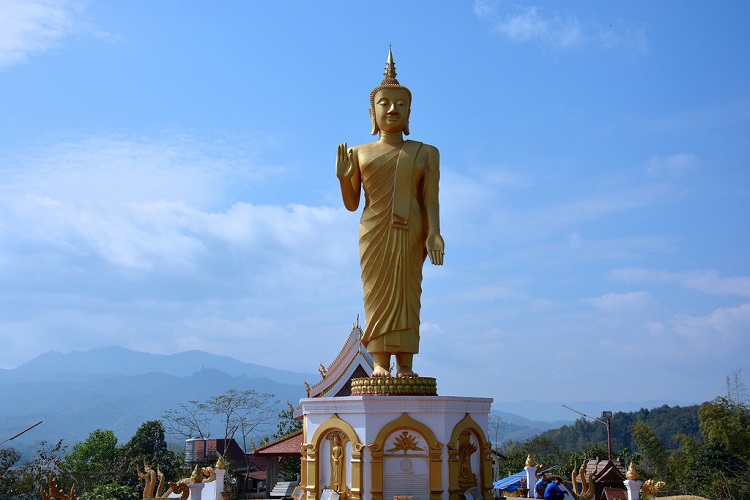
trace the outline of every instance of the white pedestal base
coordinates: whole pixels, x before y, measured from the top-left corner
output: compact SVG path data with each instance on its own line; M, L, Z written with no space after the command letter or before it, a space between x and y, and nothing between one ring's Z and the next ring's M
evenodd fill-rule
M302 454L302 485L307 500L320 500L324 488L339 491L341 500L392 500L392 496L410 496L417 500L463 500L465 491L474 486L474 494L491 500L492 474L489 443L487 439L488 417L492 399L437 396L360 396L302 399L301 404L304 417L304 440Z

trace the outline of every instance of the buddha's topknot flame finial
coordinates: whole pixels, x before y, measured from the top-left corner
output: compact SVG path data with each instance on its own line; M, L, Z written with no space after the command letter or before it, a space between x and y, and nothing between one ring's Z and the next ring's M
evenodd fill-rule
M374 107L374 98L377 91L386 88L399 88L403 89L408 93L410 102L412 99L411 91L406 87L402 86L396 78L396 70L391 46L389 46L388 56L384 72L384 77L379 86L372 90L370 97L370 101L371 107Z

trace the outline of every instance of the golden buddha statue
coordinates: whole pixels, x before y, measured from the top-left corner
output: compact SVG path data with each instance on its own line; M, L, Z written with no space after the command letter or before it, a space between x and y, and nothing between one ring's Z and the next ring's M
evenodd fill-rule
M375 359L372 377L390 377L390 356L395 355L398 378L418 377L412 370L414 354L418 353L421 299L422 268L427 255L433 265L443 265L444 242L440 232L438 188L439 180L439 150L431 145L404 139L409 133L411 91L398 83L391 49L389 51L383 82L370 93L370 114L373 135L379 134L378 141L349 148L345 142L338 146L336 170L345 207L352 212L358 209L362 189L365 194L365 204L359 225L359 243L366 325L362 342Z

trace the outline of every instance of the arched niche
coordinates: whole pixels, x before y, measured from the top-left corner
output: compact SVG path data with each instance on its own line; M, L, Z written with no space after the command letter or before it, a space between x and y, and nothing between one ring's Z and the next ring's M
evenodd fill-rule
M367 446L370 450L370 471L372 500L383 500L384 464L384 448L389 437L397 431L411 431L419 435L425 442L427 446L426 451L428 463L430 500L440 500L443 492L442 455L443 444L438 441L433 431L425 424L416 420L404 412L401 416L383 426L378 433L374 442Z
M474 470L472 465L472 471L476 476L477 484L481 489L484 499L492 499L491 489L492 485L491 443L485 438L485 434L481 426L474 421L468 412L463 419L457 423L453 430L448 444L449 494L450 500L463 500L466 487L460 484L462 460L461 456L462 434L470 436L471 443L476 445L476 451L479 455L477 461L471 461L478 465L478 470Z
M340 418L337 414L333 415L317 427L309 442L302 445L303 455L302 459L304 471L303 475L305 484L304 488L307 500L316 500L320 498L320 485L321 460L326 460L330 458L321 456L321 451L324 447L324 440L332 433L342 433L345 437L345 441L351 446L351 456L346 456L351 468L351 477L347 478L350 483L347 496L352 500L361 500L362 496L363 471L362 464L362 457L365 446L361 442L354 428L347 422Z

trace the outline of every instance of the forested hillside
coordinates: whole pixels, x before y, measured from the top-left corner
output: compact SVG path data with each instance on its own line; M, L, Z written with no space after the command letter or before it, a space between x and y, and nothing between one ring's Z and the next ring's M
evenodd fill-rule
M663 406L652 410L642 409L636 412L613 414L610 420L612 435L612 459L619 462L624 466L633 465L642 479L653 479L666 482L668 493L737 500L750 498L750 406L744 384L730 385L728 378L728 394L698 406L680 407ZM589 458L607 459L607 425L601 421L581 418L573 424L549 431L523 443L518 441L505 443L499 451L507 458L501 467L507 476L522 470L529 455L536 464L565 478Z
M693 439L700 439L700 434L698 412L699 405L684 407L670 407L666 405L652 410L642 409L636 412L620 412L614 413L611 419L612 446L614 454L623 449L636 450L636 444L632 430L632 426L637 422L642 422L647 424L662 444L668 449L676 449L681 444L676 436L685 435ZM582 449L588 445L599 444L606 450L607 444L607 431L606 426L602 421L588 420L582 417L572 424L544 432L540 437L548 440L556 445L561 451L568 452Z

